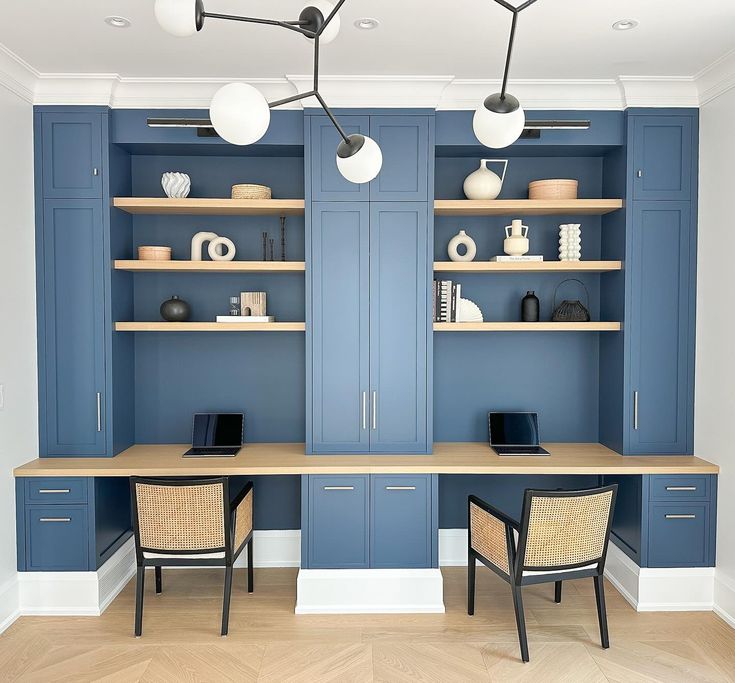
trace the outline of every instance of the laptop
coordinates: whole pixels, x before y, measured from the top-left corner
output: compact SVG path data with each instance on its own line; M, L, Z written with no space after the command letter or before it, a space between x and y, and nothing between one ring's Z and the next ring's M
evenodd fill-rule
M183 457L211 457L234 456L239 452L243 444L244 424L244 415L240 413L196 413L193 417L192 448L185 453Z
M548 455L550 453L539 445L538 417L536 412L489 412L488 416L489 436L490 445L498 455L519 456Z

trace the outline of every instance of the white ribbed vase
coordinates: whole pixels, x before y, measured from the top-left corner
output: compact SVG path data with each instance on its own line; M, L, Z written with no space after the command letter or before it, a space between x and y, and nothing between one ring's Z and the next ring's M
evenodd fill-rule
M190 178L187 174L179 172L167 172L162 174L161 185L168 198L184 198L188 196L191 188L191 182Z

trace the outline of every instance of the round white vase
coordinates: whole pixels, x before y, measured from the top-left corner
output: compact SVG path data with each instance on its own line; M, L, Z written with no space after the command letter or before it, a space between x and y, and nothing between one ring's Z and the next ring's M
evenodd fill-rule
M191 186L190 178L187 174L179 172L167 172L162 174L161 185L166 195L170 198L186 198L190 192Z
M451 239L448 245L448 255L451 261L456 262L468 262L474 260L476 253L476 243L464 230L460 230L458 234ZM459 253L458 248L463 245L466 250L464 254Z
M501 191L507 167L508 161L497 159L482 159L480 163L480 167L475 171L467 176L464 182L463 187L464 194L468 199L479 200L492 200L498 197ZM487 168L488 162L495 162L503 164L502 176L499 177L496 173Z

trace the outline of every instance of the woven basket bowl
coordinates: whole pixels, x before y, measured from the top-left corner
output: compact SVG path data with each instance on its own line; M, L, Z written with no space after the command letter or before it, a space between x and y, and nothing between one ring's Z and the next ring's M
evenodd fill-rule
M271 188L267 186L254 184L237 184L232 186L232 199L271 199L272 195Z
M578 181L571 179L549 179L533 181L529 183L529 199L577 199Z
M171 261L172 250L171 247L161 246L138 246L138 259L141 260L164 261Z

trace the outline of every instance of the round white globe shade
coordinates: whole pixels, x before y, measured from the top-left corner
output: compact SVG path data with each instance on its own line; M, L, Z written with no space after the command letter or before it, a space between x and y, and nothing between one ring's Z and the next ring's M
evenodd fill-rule
M377 176L382 166L382 153L380 147L372 138L365 136L363 145L360 150L351 156L344 158L337 156L336 159L338 168L343 177L349 181L358 184L369 182Z
M232 144L239 145L248 145L257 142L267 131L270 121L270 110L267 102L261 93L251 85L243 83L230 83L219 89L215 94L210 105L210 116L213 126L220 137Z
M196 33L196 0L156 0L154 7L154 14L160 26L167 32L175 36L182 37L187 37Z
M338 12L330 22L324 32L320 35L319 40L322 45L332 42L338 35L340 27L340 17ZM325 21L333 10L335 6L325 0L313 0L305 6L317 7L323 15Z
M510 146L521 136L525 123L525 115L523 109L520 105L515 111L508 113L496 113L486 108L483 101L477 108L473 118L473 130L478 140L487 147L495 149L500 149Z

